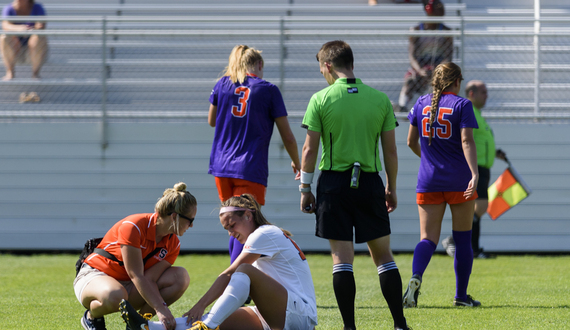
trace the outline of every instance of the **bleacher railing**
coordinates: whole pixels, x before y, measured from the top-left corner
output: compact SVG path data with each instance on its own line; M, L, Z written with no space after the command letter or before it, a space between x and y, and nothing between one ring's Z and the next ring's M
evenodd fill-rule
M2 32L6 35L41 35L49 37L50 57L42 70L42 80L27 79L18 66L16 79L0 82L4 90L0 104L0 121L102 121L158 121L179 120L202 121L207 118L208 94L226 64L230 49L237 44L247 44L262 50L265 61L265 79L278 85L283 93L291 118L301 120L310 95L326 85L320 74L314 56L323 42L336 39L346 40L355 50L355 72L366 83L385 92L396 104L408 65L408 38L413 37L451 37L454 41L453 61L462 66L465 80L480 79L487 83L490 96L484 115L495 120L570 121L568 108L570 84L567 78L570 70L570 60L566 55L570 49L570 30L566 27L570 17L479 17L451 16L437 19L415 16L379 17L375 16L327 17L303 16L235 16L231 17L199 16L48 16L40 18L49 26L46 30L26 32ZM413 31L409 28L419 22L441 21L453 29L448 31ZM37 104L18 103L18 94L31 90L37 91L42 100ZM37 21L39 17L17 17L10 21Z

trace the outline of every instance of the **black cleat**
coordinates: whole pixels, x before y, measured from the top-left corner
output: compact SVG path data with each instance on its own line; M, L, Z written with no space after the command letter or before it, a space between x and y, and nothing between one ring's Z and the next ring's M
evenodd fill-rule
M481 306L481 303L479 301L475 300L469 295L467 295L467 299L464 300L456 298L454 300L454 306L472 307L476 307Z
M148 319L139 314L132 306L129 302L123 299L119 305L121 316L129 329L134 330L149 330L148 323Z

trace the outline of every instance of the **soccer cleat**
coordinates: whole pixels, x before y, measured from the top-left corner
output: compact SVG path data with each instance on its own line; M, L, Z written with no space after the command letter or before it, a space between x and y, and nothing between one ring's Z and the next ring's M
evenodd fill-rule
M449 236L443 240L442 241L442 245L446 252L450 257L454 257L456 248L455 243L452 236Z
M131 304L127 301L123 299L120 303L119 307L121 314L121 316L129 329L132 330L149 330L148 323L149 318L147 318L149 314L145 314L145 316L141 315L133 308Z
M197 321L193 323L191 327L186 330L219 330L220 328L219 326L214 329L209 328L204 322L200 321Z
M91 319L87 317L88 311L87 309L81 319L81 323L84 329L87 330L106 330L105 320L104 317L102 317L95 319Z
M477 307L481 305L481 304L479 301L475 300L469 295L467 295L467 299L464 300L456 298L454 300L454 306L474 307Z
M410 280L407 288L404 294L403 301L403 308L410 308L417 307L418 296L420 293L419 289L421 288L422 278L420 274L414 274Z
M148 313L143 314L139 313L139 315L141 315L145 320L150 321L152 319L153 315L154 314ZM131 330L131 329L127 323L126 328L126 330Z
M474 253L474 258L479 259L493 259L497 256L484 252L481 248L478 252Z

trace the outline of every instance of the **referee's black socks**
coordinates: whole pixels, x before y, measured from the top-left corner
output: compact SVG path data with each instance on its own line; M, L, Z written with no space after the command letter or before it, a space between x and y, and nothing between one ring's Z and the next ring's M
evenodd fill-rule
M333 267L333 286L337 302L344 324L344 330L352 330L356 329L355 322L355 317L354 304L356 291L355 278L354 280L353 268L351 264L335 264Z
M403 313L402 294L402 282L400 274L394 261L377 266L381 289L389 308L393 318L395 328L407 329L406 320Z

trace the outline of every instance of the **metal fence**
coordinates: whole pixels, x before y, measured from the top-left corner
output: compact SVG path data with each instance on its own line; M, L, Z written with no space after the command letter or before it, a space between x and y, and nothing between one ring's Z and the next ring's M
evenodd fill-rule
M47 22L48 29L29 32L4 32L5 35L43 35L49 39L49 57L41 72L42 80L29 79L29 65L17 66L15 79L0 82L0 120L4 122L25 121L177 121L202 121L206 118L209 93L226 64L230 49L237 44L247 44L262 50L265 61L265 79L278 85L283 93L291 118L301 119L311 94L326 86L314 57L323 42L341 38L351 44L355 54L355 72L366 83L386 93L396 105L409 67L408 48L411 39L447 38L452 40L452 60L463 67L465 80L480 79L487 83L490 95L485 113L489 118L500 119L569 121L570 113L566 109L570 87L570 29L563 26L570 21L570 16L536 19L525 17L448 17L436 19L451 27L449 31L414 31L409 28L421 22L435 22L423 16L390 17L356 16L347 17L293 16L241 16L237 17L191 16L80 16L70 17L48 16L41 19ZM21 94L34 91L41 101L19 103ZM29 17L10 19L14 21L30 21Z

